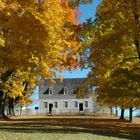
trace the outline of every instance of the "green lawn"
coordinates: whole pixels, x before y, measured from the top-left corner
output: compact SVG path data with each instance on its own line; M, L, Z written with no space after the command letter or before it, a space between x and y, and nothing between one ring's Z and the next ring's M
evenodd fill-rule
M39 133L40 132L34 134L32 133L16 133L4 132L0 132L0 138L1 136L0 140L117 140L117 138L107 137L102 136L98 136L90 134L79 133L77 134L67 134L59 133L55 134L57 133L52 134L52 133L43 134Z
M27 128L26 132L22 127L20 131L14 130L10 131L6 129L0 130L0 140L117 140L121 138L116 138L109 136L111 137L106 136L102 136L89 133L84 132L80 132L75 130L75 132L71 131L65 130L62 131L60 127L59 130L60 128L60 132L58 131L58 127L57 130L58 132L55 132L56 128L55 127L51 127L51 128L55 128L54 132L52 129L51 131L48 129L46 127L46 131L42 132L41 130L40 132L40 128L39 128L35 130L28 130ZM11 129L15 129L14 127ZM47 131L48 130L48 133Z
M37 118L33 117L35 118L19 118L8 121L1 121L0 124L0 140L108 140L129 139L136 139L140 140L140 124L132 123L133 124L123 121L119 121L115 118L116 119L108 118L83 118L85 117L79 118L65 118L61 117L59 118L45 117L41 118Z

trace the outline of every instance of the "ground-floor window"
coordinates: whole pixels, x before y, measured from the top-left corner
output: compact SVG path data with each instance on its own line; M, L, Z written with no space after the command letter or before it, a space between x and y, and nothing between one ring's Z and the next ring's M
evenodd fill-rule
M45 102L44 104L45 108L48 108L48 102Z
M85 107L88 107L88 101L85 101Z
M54 102L54 107L57 108L58 108L58 102Z
M66 101L64 101L64 107L67 108L68 108L68 102Z
M77 109L78 107L78 101L74 101L74 105Z

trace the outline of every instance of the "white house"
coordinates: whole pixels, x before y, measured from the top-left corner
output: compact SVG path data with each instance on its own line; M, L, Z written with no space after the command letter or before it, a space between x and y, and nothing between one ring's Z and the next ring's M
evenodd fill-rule
M59 79L55 79L56 83L53 85L51 84L49 80L40 80L39 87L39 114L50 114L48 113L55 114L76 114L91 113L95 113L98 111L101 113L103 112L101 110L105 111L104 112L104 113L109 111L109 109L100 109L97 110L97 105L94 100L93 102L93 97L92 93L88 93L84 98L78 99L76 98L75 91L78 88L76 87L82 86L82 84L84 80L84 78L67 78L69 79L64 79L62 83ZM98 107L99 108L99 105Z

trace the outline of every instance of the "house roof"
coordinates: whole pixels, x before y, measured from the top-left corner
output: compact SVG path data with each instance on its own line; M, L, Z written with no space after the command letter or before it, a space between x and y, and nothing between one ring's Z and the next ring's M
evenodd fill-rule
M50 80L45 80L41 79L39 85L39 98L42 99L46 99L44 98L51 99L67 99L76 98L76 94L75 96L74 91L78 88L76 87L82 86L82 85L84 82L85 78L67 78L63 79L63 81L60 81L60 79L52 79L57 83L53 84L53 94L49 95L48 91L49 90L47 89L52 87L51 81L50 83ZM62 94L62 91L63 93L65 88L67 88L68 92L68 94L66 95Z

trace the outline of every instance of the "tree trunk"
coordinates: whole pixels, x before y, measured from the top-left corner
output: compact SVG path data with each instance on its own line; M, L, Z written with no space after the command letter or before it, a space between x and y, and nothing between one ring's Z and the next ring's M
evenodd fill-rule
M121 114L120 119L124 119L124 109L121 109Z
M133 107L130 107L129 112L129 122L132 122L132 120L133 114L132 116L133 112Z
M113 109L114 108L110 107L110 115L113 115Z
M2 118L3 119L5 115L4 112L4 105L2 100L0 100L0 118Z
M6 96L4 92L0 89L0 118L4 119L8 119L9 118L5 115L4 110L5 112L4 106L5 108L5 102ZM11 77L14 72L14 70L9 70L11 69L8 70L3 74L2 75L0 78L1 82L5 83L3 82L5 82Z
M9 114L8 115L12 116L11 108L10 97L8 100L8 106Z
M15 116L14 109L14 99L13 98L9 98L8 105L9 111L9 115L14 116Z
M0 119L4 120L5 119L9 120L9 119L5 114L5 99L1 100L0 101Z
M14 72L14 70L8 70L3 74L2 75L0 78L2 82L6 82L12 75Z
M20 117L22 114L22 106L20 106Z
M4 110L4 93L1 89L0 91L0 118L4 119L3 118L5 117Z

